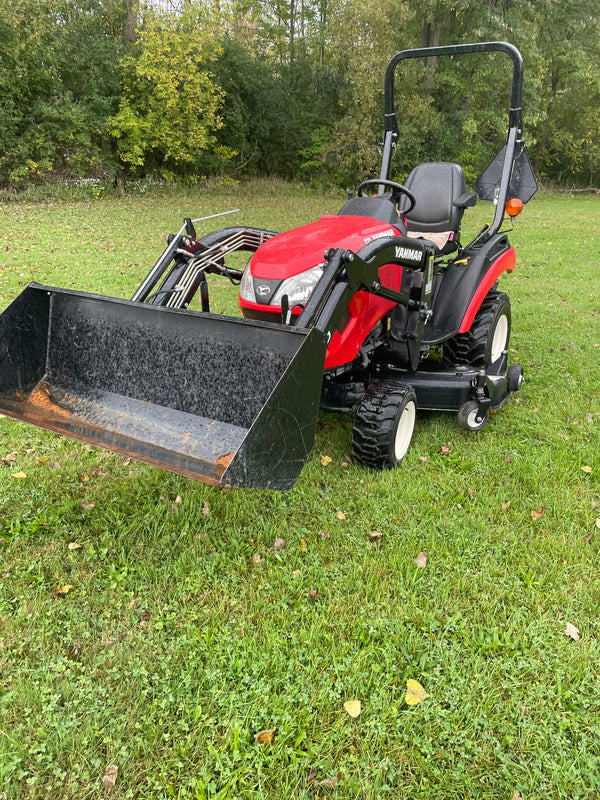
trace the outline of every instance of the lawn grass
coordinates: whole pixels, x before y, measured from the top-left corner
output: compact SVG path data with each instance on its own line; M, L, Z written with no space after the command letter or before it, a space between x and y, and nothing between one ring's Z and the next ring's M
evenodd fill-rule
M419 418L411 449L400 469L380 474L347 462L352 427L348 419L322 413L314 450L294 489L289 494L213 488L10 420L0 418L0 794L4 798L161 798L228 800L343 798L467 798L592 800L600 794L600 592L598 556L600 537L600 293L598 286L600 197L545 195L528 204L511 238L518 255L517 270L500 282L514 304L511 358L525 367L526 383L477 435L461 431L454 415L424 414ZM0 308L4 308L30 280L129 297L182 218L240 207L244 212L226 220L284 230L340 208L345 197L272 184L202 192L69 204L4 204L1 217ZM224 281L215 294L216 310L234 312L236 291ZM405 703L407 679L418 681L430 696L414 708ZM464 238L491 215L487 203L475 208ZM101 780L108 764L118 766L116 786L109 795ZM362 705L358 718L348 716L343 703L358 698ZM277 728L269 745L255 742L257 732ZM568 622L580 629L580 640L563 635ZM413 560L426 551L425 567Z

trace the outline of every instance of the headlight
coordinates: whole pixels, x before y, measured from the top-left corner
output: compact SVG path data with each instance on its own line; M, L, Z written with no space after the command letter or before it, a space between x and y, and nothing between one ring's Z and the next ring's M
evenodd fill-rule
M307 301L322 275L324 270L324 264L323 264L283 281L275 293L271 301L272 305L281 305L282 297L287 294L290 309L299 304L303 304Z
M242 299L248 302L256 303L256 298L253 285L253 281L250 270L251 260L250 259L243 273L240 285L239 295Z

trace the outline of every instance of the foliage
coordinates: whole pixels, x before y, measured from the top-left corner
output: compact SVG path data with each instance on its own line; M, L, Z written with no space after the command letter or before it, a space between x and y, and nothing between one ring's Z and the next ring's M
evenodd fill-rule
M25 183L46 176L96 176L114 170L115 160L105 129L106 118L115 108L119 89L114 74L114 65L122 49L120 37L115 34L123 20L121 3L104 0L101 5L95 0L0 0L0 183Z
M146 172L156 172L170 178L175 171L194 172L201 166L203 154L212 149L215 142L215 132L222 124L219 115L223 99L221 91L215 85L209 66L218 56L218 20L208 4L198 5L186 4L179 16L146 7L134 49L122 58L119 67L122 89L118 113L109 120L110 133L116 138L120 159L134 170L141 168Z
M324 127L328 137L329 123L339 116L338 103L340 80L328 69L317 70L308 65L279 65L276 69L268 59L254 55L250 50L228 35L224 40L222 53L215 67L217 81L225 94L222 129L218 134L218 141L235 152L237 157L232 163L233 169L246 174L295 178L307 175L313 165L307 165L306 153L313 147ZM323 171L323 164L319 160L318 169Z
M146 177L158 174L188 180L220 174L276 176L352 185L378 171L377 145L382 135L382 88L385 63L395 51L412 47L491 40L508 40L520 48L525 61L524 112L525 134L536 173L545 181L594 187L600 166L600 38L595 0L518 2L510 0L407 0L401 3L384 0L287 0L231 0L226 4L191 0L148 0L148 6L131 0L0 0L0 185L18 187L47 180L94 178L123 181L125 174ZM465 58L455 64L444 59L402 66L397 99L402 134L395 169L400 177L421 160L446 159L460 161L471 184L505 136L507 63L501 56L487 60Z
M350 423L341 416L322 414L315 448L296 486L288 494L212 488L7 419L0 419L0 790L13 800L96 797L263 800L334 798L588 800L600 791L599 684L600 411L596 368L600 343L597 260L599 197L541 195L528 204L510 237L519 255L516 271L501 280L514 305L510 359L525 365L526 383L479 434L466 434L449 413L422 414L404 465L393 472L377 473L349 463ZM319 194L270 181L264 184L94 202L2 205L0 231L9 246L0 268L0 304L3 309L30 280L129 297L184 214L198 216L240 205L244 224L285 229L338 209L342 193ZM464 215L466 237L490 219L491 205L479 204ZM214 309L235 309L235 290L225 280Z

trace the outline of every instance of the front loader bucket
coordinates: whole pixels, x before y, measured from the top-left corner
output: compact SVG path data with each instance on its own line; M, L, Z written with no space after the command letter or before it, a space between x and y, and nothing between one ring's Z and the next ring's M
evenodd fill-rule
M215 485L279 489L291 489L314 443L326 346L325 336L319 331L208 314L167 309L124 300L31 284L0 317L0 413Z

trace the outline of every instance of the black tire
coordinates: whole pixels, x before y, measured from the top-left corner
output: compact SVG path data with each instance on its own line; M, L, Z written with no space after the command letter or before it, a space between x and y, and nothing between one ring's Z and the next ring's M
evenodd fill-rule
M355 462L377 469L388 469L397 466L403 459L411 442L416 416L416 394L411 387L392 378L377 380L367 389L355 414L353 430L352 452Z
M511 326L511 307L509 298L504 292L490 291L486 296L475 317L469 331L457 335L444 343L444 356L447 361L457 364L470 365L476 367L487 367L496 362L504 350L508 349Z
M513 364L508 368L506 376L507 382L507 387L509 392L516 392L521 388L523 381L523 368L517 364Z
M481 418L479 415L479 402L472 400L464 403L458 410L457 415L459 424L464 430L471 431L479 431L487 424L489 417L489 409Z

